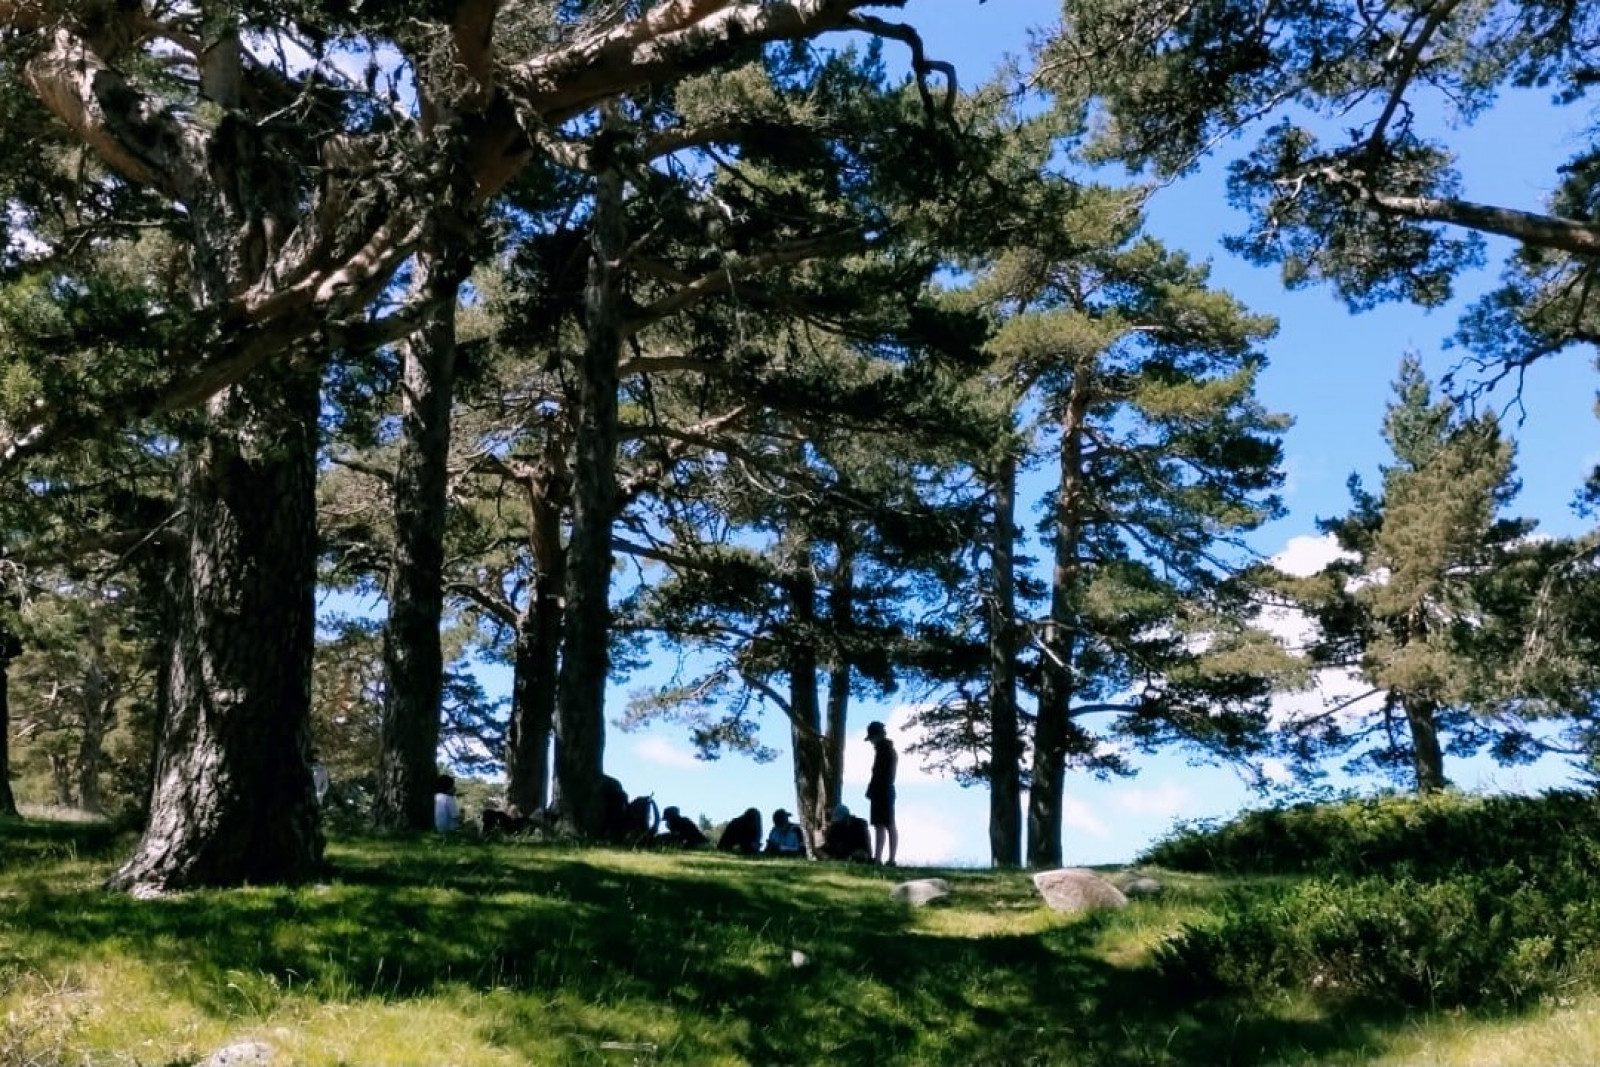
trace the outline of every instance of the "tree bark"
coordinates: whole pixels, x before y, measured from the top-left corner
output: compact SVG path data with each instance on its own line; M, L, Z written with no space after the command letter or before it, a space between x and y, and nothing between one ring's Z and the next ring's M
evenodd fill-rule
M115 696L106 670L103 622L97 616L90 619L88 636L89 658L85 665L81 702L82 717L80 741L73 769L77 784L77 805L82 811L98 814L104 810L101 787L102 749L104 736L115 707Z
M574 474L574 501L557 714L556 783L563 827L587 835L597 835L603 826L604 726L605 689L609 672L610 584L612 565L612 529L616 498L615 468L618 439L618 370L623 302L619 273L626 240L624 181L617 167L599 159L591 249L585 293L586 342L578 371L577 409L579 426Z
M417 294L436 310L404 347L401 393L401 442L393 486L395 541L388 582L389 617L384 634L385 685L375 822L383 830L422 830L431 829L443 681L443 662L439 633L443 612L443 540L446 520L451 411L454 391L457 299L467 264L457 251L436 240L426 255L419 256Z
M535 575L529 601L518 620L514 658L511 713L507 741L507 800L526 815L550 805L550 752L556 712L562 638L564 590L567 579L566 547L562 539L562 515L571 495L564 455L565 441L553 433L547 440L546 453L541 463L523 478L529 510L529 540Z
M789 684L789 710L797 814L809 849L813 851L820 845L822 831L829 822L827 786L828 762L827 742L821 730L821 709L818 698L818 658L814 635L817 629L814 557L810 544L804 544L796 554L792 573L785 580L791 623L786 655Z
M1082 432L1089 405L1089 389L1080 372L1071 387L1061 419L1060 470L1053 515L1053 556L1051 608L1042 632L1044 651L1034 737L1034 755L1029 796L1028 863L1037 867L1056 867L1062 864L1062 827L1065 771L1071 728L1071 701L1076 688L1076 652L1081 572L1079 549L1083 530L1084 462Z
M169 687L170 701L158 758L158 781L148 824L132 858L111 877L109 885L143 895L196 887L299 882L320 870L323 845L310 767L310 702L316 563L315 481L319 401L317 376L305 370L282 369L220 394L208 404L208 428L202 440L187 449L180 488L187 546Z
M544 809L549 802L550 782L550 751L554 728L559 664L561 617L561 595L558 587L541 573L527 609L520 618L515 641L511 712L507 738L507 801L525 814Z
M9 704L9 664L21 653L21 647L16 637L0 624L0 817L15 816L19 813L10 783L9 750L10 723Z
M1022 817L1020 779L1022 750L1017 699L1015 564L1015 532L1016 458L1008 454L999 464L992 487L993 511L991 542L991 578L989 631L990 803L989 832L992 864L1002 867L1017 867L1022 862Z
M844 802L843 791L844 759L853 673L847 646L842 646L838 638L851 638L855 623L855 552L847 533L838 544L838 559L829 595L831 626L835 639L835 648L829 666L824 746L823 819L817 828L819 834L831 819L833 808Z
M1438 734L1435 709L1430 701L1404 700L1403 705L1411 737L1413 766L1416 791L1423 794L1439 792L1449 785L1444 773L1442 747Z

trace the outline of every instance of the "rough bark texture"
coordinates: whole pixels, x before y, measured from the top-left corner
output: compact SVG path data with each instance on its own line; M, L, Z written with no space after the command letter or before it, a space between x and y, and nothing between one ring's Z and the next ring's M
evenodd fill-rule
M1065 771L1071 725L1071 700L1076 687L1075 668L1080 571L1079 550L1082 531L1084 453L1081 432L1089 404L1087 384L1079 381L1071 388L1061 419L1060 472L1053 514L1053 554L1051 610L1043 632L1044 658L1035 727L1034 754L1028 813L1028 863L1037 867L1059 867L1062 862L1062 825Z
M994 506L991 554L992 587L989 609L990 676L988 689L990 720L990 804L989 833L992 864L1003 867L1019 866L1022 859L1022 823L1020 777L1022 751L1017 700L1015 583L1014 579L1016 459L1007 456L996 471L992 493Z
M320 868L323 844L310 767L310 701L316 547L315 494L318 395L316 375L288 370L216 396L209 405L210 427L203 441L188 448L181 487L187 547L170 684L171 702L158 756L158 781L148 824L132 858L111 877L110 885L143 894L203 886L295 882L312 877Z
M384 635L385 686L376 821L381 829L424 830L432 827L432 804L440 729L443 664L439 633L443 610L443 539L446 515L450 426L456 353L456 302L466 264L453 250L436 248L420 259L418 289L436 311L404 347L401 393L401 439L393 486L395 540L388 585L389 615Z
M511 712L507 738L507 775L506 800L525 814L543 809L550 801L550 751L554 728L561 630L561 598L559 587L546 589L555 582L541 575L529 607L519 622L514 655Z
M1448 784L1443 767L1443 754L1436 723L1435 710L1430 703L1419 701L1405 701L1404 709L1411 737L1416 792L1427 794L1443 790Z
M74 769L77 785L77 804L82 811L100 814L103 810L101 779L103 760L102 745L107 725L114 713L115 696L106 663L103 621L93 616L86 636L90 647L90 655L84 666L82 689L82 729Z
M542 462L522 474L529 507L529 539L536 575L529 602L517 621L511 712L507 742L507 801L526 814L550 805L550 752L556 713L566 572L566 547L562 539L562 511L571 494L561 439L553 434Z
M0 626L0 817L15 816L18 812L14 795L10 785L9 756L9 664L21 651L20 642L7 630Z
M823 820L816 828L819 845L821 832L830 820L833 809L843 801L844 755L853 670L848 654L836 646L828 671L826 734L824 740ZM835 635L848 636L855 624L854 550L849 544L840 543L839 557L830 594L830 615Z
M619 274L626 238L622 176L615 167L604 166L597 179L590 261L586 286L586 342L578 375L578 440L574 470L574 502L558 704L556 771L562 825L589 836L600 833L603 815L602 784L604 761L604 698L609 666L610 588L612 565L612 528L616 498L615 467L618 438L617 396L623 302Z
M822 832L829 820L827 786L828 759L826 739L821 732L821 710L818 698L818 657L812 637L816 630L816 594L812 554L808 546L802 549L794 564L794 573L786 582L793 629L786 654L789 679L788 713L791 725L792 762L796 794L796 810L808 848L814 851L820 845Z

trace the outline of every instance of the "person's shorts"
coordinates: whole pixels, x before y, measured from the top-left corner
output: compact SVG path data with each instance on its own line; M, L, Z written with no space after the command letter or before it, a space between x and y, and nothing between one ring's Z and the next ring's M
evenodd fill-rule
M869 823L873 826L894 827L895 823L894 813L895 799L892 793L886 798L875 797L870 799L870 808Z

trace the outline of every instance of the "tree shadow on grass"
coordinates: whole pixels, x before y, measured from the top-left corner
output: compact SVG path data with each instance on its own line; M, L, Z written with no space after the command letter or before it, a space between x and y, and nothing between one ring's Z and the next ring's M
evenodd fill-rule
M43 960L103 955L109 946L157 970L171 995L222 1017L261 1012L291 995L330 1002L397 1001L462 989L496 999L498 1018L483 1022L485 1037L532 1062L549 1062L553 1028L566 1063L592 1057L603 1041L648 1041L661 1047L656 1062L697 1062L721 1057L751 1063L1239 1064L1255 1065L1317 1058L1381 1041L1381 1032L1344 1018L1338 1025L1273 1017L1255 1005L1184 996L1149 969L1115 967L1096 955L1095 939L1116 916L1098 916L1028 934L976 937L929 933L915 912L889 899L890 874L810 864L511 847L430 841L360 843L335 850L328 882L299 888L196 892L148 902L106 892L50 890L37 877L0 899L0 941ZM992 906L986 871L964 899L958 874L951 908Z

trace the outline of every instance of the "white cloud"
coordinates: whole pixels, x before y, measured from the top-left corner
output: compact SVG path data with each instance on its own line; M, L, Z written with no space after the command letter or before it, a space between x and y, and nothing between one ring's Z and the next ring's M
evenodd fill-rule
M1168 783L1152 787L1130 787L1119 790L1113 798L1113 803L1119 808L1129 813L1165 817L1174 817L1191 808L1195 799L1191 789L1175 783Z
M896 776L897 787L915 784L947 783L949 778L925 767L919 757L907 751L926 737L926 732L913 724L913 717L924 708L920 705L903 704L892 708L884 720L888 735L899 754ZM875 752L871 744L865 740L866 722L850 728L845 745L845 769L844 780L847 785L864 786L869 779Z
M633 755L643 762L666 767L691 769L705 767L704 761L699 760L692 750L661 737L646 737L633 744Z
M946 808L923 804L902 804L897 805L895 816L899 837L897 861L901 865L924 866L946 865L963 862L982 862L986 857L960 856L960 842L963 836L952 822L950 811Z
M1262 775L1267 781L1279 784L1287 784L1293 780L1293 776L1288 766L1283 760L1275 758L1268 758L1260 764L1259 769Z
M1112 831L1095 813L1089 805L1072 797L1062 797L1062 822L1065 829L1077 830L1095 838L1108 838Z
M1343 558L1353 558L1351 554L1340 549L1333 535L1303 536L1292 537L1280 552L1271 558L1270 562L1281 571L1296 576L1307 576L1317 572L1336 560Z

